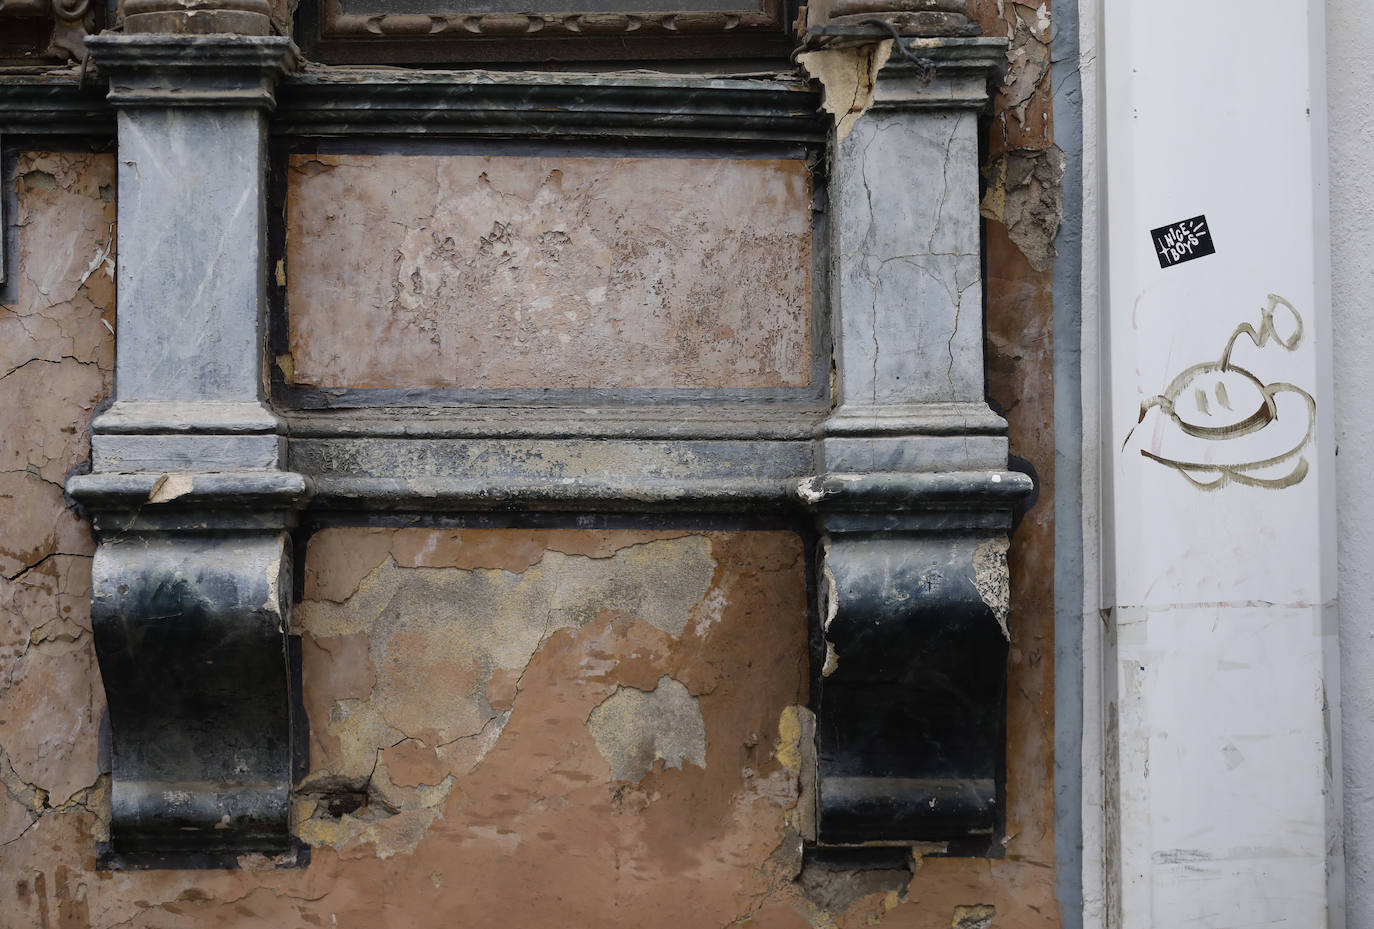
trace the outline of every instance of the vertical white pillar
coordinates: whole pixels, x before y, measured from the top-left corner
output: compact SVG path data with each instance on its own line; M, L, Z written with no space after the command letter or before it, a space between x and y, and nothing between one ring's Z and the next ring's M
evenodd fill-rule
M1105 206L1102 464L1103 601L1108 626L1103 666L1107 924L1124 929L1285 925L1309 929L1342 925L1339 716L1327 205L1323 11L1321 3L1160 0L1151 4L1104 3Z
M1368 387L1374 379L1374 328L1369 327L1370 294L1374 287L1374 161L1370 137L1374 121L1374 97L1369 93L1367 55L1374 42L1374 7L1365 0L1331 0L1327 6L1331 192L1331 219L1340 236L1332 243L1333 318L1341 335L1334 348L1336 442L1341 452L1337 461L1341 620L1344 785L1344 826L1349 926L1374 926L1374 716L1374 635L1374 496L1368 492L1368 467L1374 459L1374 397Z

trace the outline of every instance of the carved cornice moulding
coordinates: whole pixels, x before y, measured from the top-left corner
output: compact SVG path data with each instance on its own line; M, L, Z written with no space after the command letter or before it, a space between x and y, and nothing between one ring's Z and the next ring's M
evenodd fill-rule
M340 15L329 23L324 33L329 37L357 37L372 36L394 38L422 36L437 39L461 39L471 37L500 38L521 38L537 36L611 36L637 33L650 34L682 34L717 33L773 27L778 23L778 13L774 12L718 12L564 13L412 14Z
M295 33L313 59L334 63L355 62L426 63L454 62L643 60L756 56L785 61L791 44L787 34L796 8L790 0L712 0L676 5L659 0L629 0L623 3L580 4L569 0L531 0L520 5L496 0L473 3L439 0L405 5L382 0L318 0L301 4Z

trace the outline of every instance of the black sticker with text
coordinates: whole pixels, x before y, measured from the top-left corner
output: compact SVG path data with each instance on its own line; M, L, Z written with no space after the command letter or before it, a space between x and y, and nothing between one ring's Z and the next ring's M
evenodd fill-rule
M1199 216L1150 230L1161 268L1168 268L1181 263L1215 253L1215 247L1204 215Z

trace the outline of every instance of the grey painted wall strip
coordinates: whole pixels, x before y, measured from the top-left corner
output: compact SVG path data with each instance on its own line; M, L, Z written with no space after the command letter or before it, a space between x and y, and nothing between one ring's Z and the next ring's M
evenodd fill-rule
M1055 823L1056 893L1060 906L1063 929L1083 929L1082 853L1083 849L1082 782L1083 681L1082 612L1084 576L1082 527L1082 449L1083 433L1081 391L1081 285L1083 234L1083 107L1079 66L1079 0L1053 0L1051 54L1055 141L1064 152L1068 166L1063 178L1063 216L1056 243L1058 254L1053 271L1055 486Z

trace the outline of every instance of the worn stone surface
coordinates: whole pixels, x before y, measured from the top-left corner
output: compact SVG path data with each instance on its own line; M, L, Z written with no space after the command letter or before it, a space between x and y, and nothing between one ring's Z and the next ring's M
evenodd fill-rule
M133 308L122 322L124 336L119 343L118 397L120 401L236 401L255 405L260 393L258 300L262 289L262 168L259 151L266 128L261 114L248 109L215 111L207 108L136 108L120 113L120 214L126 228L120 288L123 305ZM218 218L213 224L200 221L209 214Z
M873 406L933 402L981 402L983 395L980 334L980 275L977 221L977 119L973 111L871 111L857 122L848 136L837 143L832 196L836 203L835 254L853 259L841 262L836 289L840 316L839 394L842 403ZM930 170L912 171L914 164L928 165Z
M288 183L288 253L286 266L292 353L277 363L295 384L334 387L551 388L598 387L796 387L811 381L811 182L803 162L731 159L321 155L293 156Z

